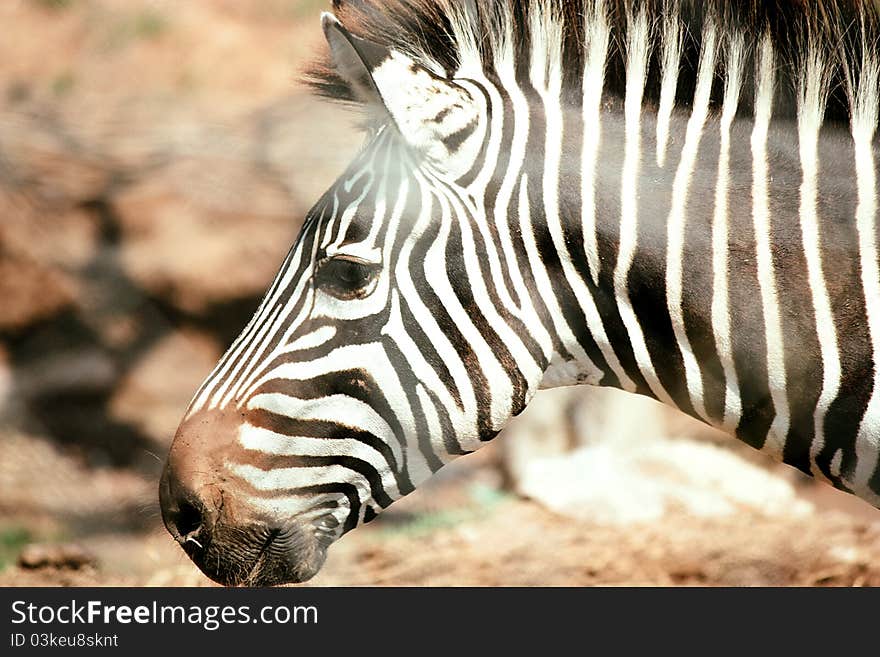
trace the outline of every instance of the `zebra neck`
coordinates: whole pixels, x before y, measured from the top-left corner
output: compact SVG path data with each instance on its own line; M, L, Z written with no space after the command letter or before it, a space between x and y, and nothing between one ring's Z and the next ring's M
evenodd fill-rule
M622 112L604 112L598 124L585 125L576 110L563 110L556 118L531 115L530 134L520 178L536 247L549 285L535 302L555 342L554 358L568 366L554 368L545 385L583 383L585 372L601 372L600 383L650 395L772 452L808 472L820 470L830 478L855 462L854 443L873 390L863 368L873 360L864 270L865 257L876 262L876 251L865 253L865 239L855 220L875 198L859 188L859 179L877 180L876 156L859 171L853 137L848 126L824 125L809 133L795 122L757 116L725 122L723 116L706 116L695 132L692 115L673 113L664 158L658 157L657 116L644 110L639 117L637 140ZM593 144L594 158L583 155Z

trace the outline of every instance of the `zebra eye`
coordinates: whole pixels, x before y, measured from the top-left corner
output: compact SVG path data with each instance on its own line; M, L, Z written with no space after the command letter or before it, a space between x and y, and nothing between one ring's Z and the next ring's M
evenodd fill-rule
M317 270L315 280L317 286L325 292L339 299L346 300L363 298L369 295L373 290L379 269L378 265L353 256L339 255L328 258L320 263Z

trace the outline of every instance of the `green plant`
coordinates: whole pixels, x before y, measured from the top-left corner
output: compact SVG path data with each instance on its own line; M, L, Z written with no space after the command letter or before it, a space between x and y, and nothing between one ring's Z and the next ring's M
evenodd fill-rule
M404 523L383 527L382 534L393 534L422 535L431 533L438 530L450 528L461 524L482 519L490 515L497 506L509 500L511 495L498 489L480 484L470 486L469 495L474 504L461 507L417 514Z
M119 13L110 15L105 29L107 34L105 47L109 50L114 51L122 49L139 40L159 40L169 29L171 24L167 16L155 10L146 9L135 13Z
M32 541L32 534L25 528L15 525L7 527L0 527L0 571L4 570L10 565L14 563L23 547Z
M53 94L57 96L64 96L71 92L75 84L75 75L70 71L66 71L59 74L52 80L51 87Z
M69 8L74 4L75 0L31 0L32 3L49 10L60 10Z
M144 10L135 16L132 27L133 35L138 38L147 39L156 39L166 32L169 26L168 20L163 14L150 10Z

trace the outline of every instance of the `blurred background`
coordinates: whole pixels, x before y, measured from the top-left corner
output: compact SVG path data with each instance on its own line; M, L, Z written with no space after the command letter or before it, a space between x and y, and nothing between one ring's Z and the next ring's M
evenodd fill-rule
M360 144L353 113L312 98L297 81L297 72L321 46L318 14L330 4L324 0L3 0L0 4L0 577L0 585L209 585L161 527L156 490L161 465L177 424L193 392L249 318L298 231L303 214L343 169ZM584 585L589 584L880 585L880 513L650 401L610 391L577 388L541 393L529 410L495 443L445 469L427 485L333 547L325 569L310 585Z

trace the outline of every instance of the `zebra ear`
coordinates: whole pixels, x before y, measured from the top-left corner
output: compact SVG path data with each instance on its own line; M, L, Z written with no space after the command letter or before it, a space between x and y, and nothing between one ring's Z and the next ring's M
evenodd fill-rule
M338 73L352 88L359 100L371 106L382 106L382 97L372 77L372 70L391 57L391 52L386 48L358 37L347 31L332 13L324 12L322 16L322 27L331 52L332 59Z
M467 161L469 156L475 156L481 145L481 112L470 93L461 85L439 76L400 53L353 35L331 13L323 13L322 24L338 74L348 82L362 101L386 114L409 144L450 170L455 169L457 160Z

